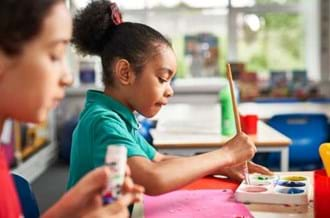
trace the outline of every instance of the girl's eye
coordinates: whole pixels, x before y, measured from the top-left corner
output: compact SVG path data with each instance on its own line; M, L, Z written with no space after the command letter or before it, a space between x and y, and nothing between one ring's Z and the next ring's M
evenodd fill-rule
M158 79L160 83L164 83L168 81L160 77L158 77Z
M59 61L60 59L58 56L54 55L50 55L50 59L55 62L55 61Z

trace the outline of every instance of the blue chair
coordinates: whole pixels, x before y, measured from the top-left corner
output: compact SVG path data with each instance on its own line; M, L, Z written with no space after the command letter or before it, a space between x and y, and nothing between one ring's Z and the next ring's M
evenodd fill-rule
M328 121L327 117L323 114L282 114L273 116L267 123L272 127L287 136L293 141L289 148L289 158L290 170L312 170L321 167L321 161L318 152L320 144L328 140ZM278 163L279 159L279 154L273 153L268 156L268 163L270 166L274 166L274 163Z
M155 128L157 123L156 121L147 119L148 118L142 118L139 122L141 125L139 129L139 133L145 138L148 143L152 145L153 143L153 139L150 132L150 129Z
M16 174L12 174L13 178L16 188L18 194L21 207L25 218L36 218L40 217L40 214L37 202L33 192L29 183L25 178Z
M330 104L330 97L320 97L318 98L312 98L308 100L309 102L321 104ZM328 140L330 140L330 123L329 121L329 125L328 127L329 131Z
M324 104L329 104L330 102L330 98L322 97L318 97L320 98L314 98L307 100L310 102Z

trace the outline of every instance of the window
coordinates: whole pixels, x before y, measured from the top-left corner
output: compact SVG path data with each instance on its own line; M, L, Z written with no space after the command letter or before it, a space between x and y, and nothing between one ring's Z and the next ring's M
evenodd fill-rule
M261 73L266 73L270 71L276 71L298 69L306 69L305 54L305 42L303 17L298 14L275 13L255 14L238 13L236 17L237 29L237 56L238 60L246 63L246 67L248 71L253 71Z
M198 0L115 0L123 12L125 20L144 23L157 29L171 40L178 58L178 71L177 78L183 79L201 77L219 77L224 74L226 61L241 62L246 63L246 70L266 75L273 71L307 71L309 77L315 80L320 79L319 48L318 12L318 0L232 0L222 1L206 0L202 1ZM80 0L72 0L77 7L83 7L86 3Z
M246 63L246 70L266 75L266 78L272 72L276 72L280 71L285 72L307 72L309 78L313 80L320 80L319 46L320 42L318 23L318 1L296 0L260 0L252 1L247 1L232 0L231 3L229 33L232 37L229 37L229 60Z

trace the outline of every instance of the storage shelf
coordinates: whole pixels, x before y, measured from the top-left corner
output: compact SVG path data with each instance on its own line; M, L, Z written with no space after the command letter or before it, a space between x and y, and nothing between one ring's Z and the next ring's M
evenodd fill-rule
M31 183L32 182L37 178L50 166L54 163L57 157L58 151L57 147L55 143L49 143L49 144L45 146L38 151L29 158L22 163L17 166L16 168L12 169L13 172L23 176L25 178Z
M56 138L56 121L54 112L50 112L48 116L48 136L46 141L38 141L28 147L22 148L21 145L15 145L15 151L16 161L17 165L10 170L15 173L21 175L25 178L31 183L36 179L49 167L55 162L58 156L58 150ZM17 130L14 137L21 131L18 130L19 126L15 124L13 127L13 131ZM21 143L20 137L15 137L15 143Z

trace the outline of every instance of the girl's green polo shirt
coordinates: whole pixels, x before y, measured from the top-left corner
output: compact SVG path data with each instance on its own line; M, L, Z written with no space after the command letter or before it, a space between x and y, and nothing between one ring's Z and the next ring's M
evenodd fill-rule
M141 156L151 160L153 160L156 153L155 149L138 133L138 123L133 113L128 108L109 96L106 95L102 92L89 90L87 93L87 97L85 107L80 115L78 124L73 132L71 154L69 176L67 187L69 189L74 185L87 173L95 168L104 164L107 147L109 145L121 144L126 146L128 158L134 156Z

